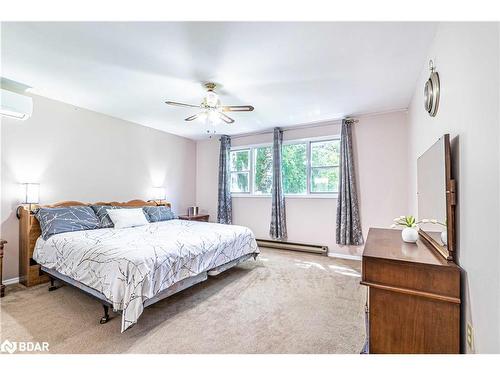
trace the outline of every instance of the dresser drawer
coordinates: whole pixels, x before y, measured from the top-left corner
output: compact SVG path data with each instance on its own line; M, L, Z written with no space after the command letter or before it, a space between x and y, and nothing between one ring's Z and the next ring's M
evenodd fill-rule
M405 353L434 354L458 354L460 350L460 304L452 303L408 294L398 293L376 288L369 288L370 298L369 337L370 341L369 348L371 354L400 354Z
M448 297L458 299L460 298L460 271L458 267L446 267L426 265L415 263L411 263L377 258L373 258L364 256L362 266L362 282L369 285L372 284L389 287L396 289L398 288L427 293L431 296L441 297Z

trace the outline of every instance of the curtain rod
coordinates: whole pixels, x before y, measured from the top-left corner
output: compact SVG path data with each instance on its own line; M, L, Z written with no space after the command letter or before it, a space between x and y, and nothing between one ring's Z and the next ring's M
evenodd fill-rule
M280 127L282 131L297 130L312 128L328 125L332 125L336 123L340 122L344 119L337 119L333 120L322 121L317 123L312 123L301 125L294 126ZM236 139L250 136L259 135L272 134L274 130L270 129L272 130L267 130L259 132L254 132L235 135L230 137L232 139ZM347 122L352 124L360 122L358 119L350 118L345 118Z
M364 118L377 116L389 114L393 113L406 112L409 108L399 108L390 110L374 112L368 112L355 114L341 118L326 120L299 125L293 126L281 127L282 131L294 130L298 130L302 129L313 128L328 125L332 125L341 122L343 119L352 120L354 124L359 122L359 118ZM274 130L266 130L259 132L252 132L234 135L229 137L232 139L236 139L255 135L272 134Z
M385 115L392 113L404 112L408 111L408 108L398 108L385 111L359 113L344 117L335 119L312 122L311 123L293 126L285 126L281 128L283 131L305 129L328 125L332 125L340 122L344 119L353 120L355 124L359 122L358 118L362 118ZM229 137L232 139L236 139L250 136L255 135L270 134L274 133L272 129L270 130L264 130L260 132L254 132L241 134L237 134Z

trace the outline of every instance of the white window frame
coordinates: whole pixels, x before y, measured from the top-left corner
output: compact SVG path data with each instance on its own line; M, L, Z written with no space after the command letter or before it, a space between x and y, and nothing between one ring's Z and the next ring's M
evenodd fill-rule
M253 160L252 162L253 149L250 147L246 146L241 148L235 149L231 148L230 151L249 151L249 168L247 172L247 170L237 171L229 170L229 176L231 183L232 181L232 177L233 173L248 173L249 178L248 179L249 192L244 192L230 193L233 195L237 194L240 195L248 195L253 193L253 188L252 184L253 176ZM231 166L231 157L230 155L229 162Z
M338 168L340 173L340 164L327 166L315 167L312 166L312 149L311 144L316 143L318 143L330 141L334 141L338 140L340 143L340 138L335 138L337 139L319 140L310 140L308 143L308 171L308 194L334 194L338 195L338 191L329 193L330 192L315 192L311 191L312 187L312 173L313 169L320 169L325 168L323 169L332 168ZM339 159L339 164L340 162L340 157Z
M306 194L285 194L285 198L290 198L305 199L303 198L336 199L338 196L338 192L326 193L328 192L311 192L311 143L325 141L331 141L340 140L340 135L335 135L333 136L328 136L298 139L283 141L283 145L298 144L306 143L306 148L307 164L306 169L307 173L306 190ZM246 193L231 193L232 197L239 198L245 197L260 198L270 198L272 194L265 194L255 193L254 178L255 149L262 147L272 147L273 143L272 142L263 143L237 146L232 146L230 151L250 150L250 165L249 182L250 192Z

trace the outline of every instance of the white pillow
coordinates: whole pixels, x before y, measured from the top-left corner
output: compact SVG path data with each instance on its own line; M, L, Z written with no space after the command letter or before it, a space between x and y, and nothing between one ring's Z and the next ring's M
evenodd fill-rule
M113 209L108 209L106 210L110 218L113 223L115 228L124 228L144 225L149 223L148 222L141 207L136 209L119 209L121 210Z

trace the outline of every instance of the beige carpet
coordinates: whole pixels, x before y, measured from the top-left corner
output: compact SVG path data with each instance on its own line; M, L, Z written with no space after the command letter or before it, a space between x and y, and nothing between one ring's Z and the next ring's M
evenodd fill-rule
M364 341L363 305L366 291L359 284L360 262L342 260L311 254L263 249L257 261L249 260L243 264L145 309L137 324L124 333L120 333L120 316L113 314L113 319L103 326L98 323L103 310L98 302L75 289L66 286L49 293L46 285L28 288L17 285L7 287L7 294L1 301L1 340L22 341L47 341L50 345L50 353L359 353Z

